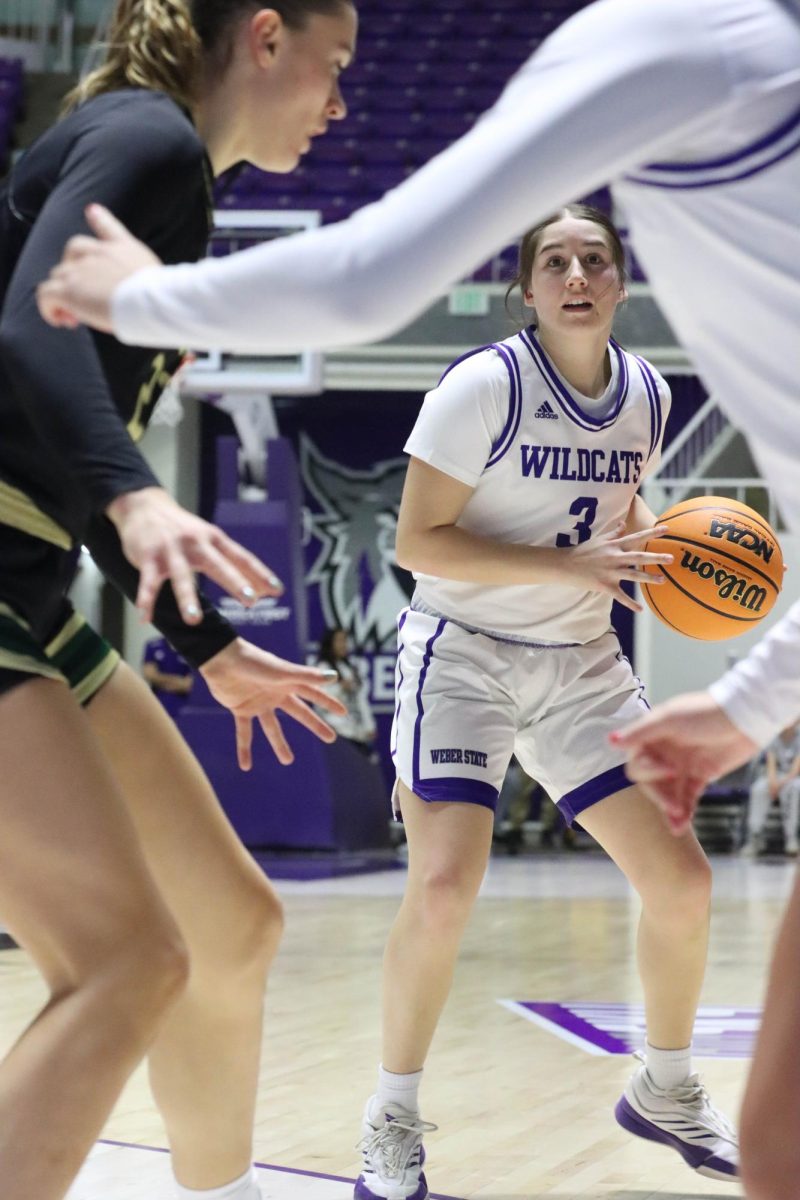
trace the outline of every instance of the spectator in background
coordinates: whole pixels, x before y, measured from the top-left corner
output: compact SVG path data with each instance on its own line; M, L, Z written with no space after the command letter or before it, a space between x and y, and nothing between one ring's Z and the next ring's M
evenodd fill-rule
M142 666L142 674L154 694L172 718L176 718L192 689L194 680L191 666L178 654L164 637L155 637L145 644Z
M337 673L338 681L326 686L327 693L345 705L347 712L345 716L326 714L326 718L340 737L348 740L374 762L378 758L375 746L377 732L375 720L370 707L367 682L350 657L348 633L342 627L333 627L325 630L320 641L318 658L319 664L331 667Z
M798 818L800 814L800 723L793 723L783 729L768 747L764 756L758 762L750 791L747 824L747 837L741 852L747 855L758 855L764 848L764 831L770 811L775 801L779 802L784 832L784 853L792 858L798 856Z

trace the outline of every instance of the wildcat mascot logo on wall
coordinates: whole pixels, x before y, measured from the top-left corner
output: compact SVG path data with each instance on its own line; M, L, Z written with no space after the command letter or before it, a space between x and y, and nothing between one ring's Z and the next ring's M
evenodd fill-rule
M319 511L305 510L305 544L317 542L319 549L307 573L307 585L318 588L319 603L325 624L344 628L359 651L373 654L385 650L395 653L397 613L407 605L414 584L409 574L398 567L395 560L396 525L407 460L398 458L377 462L367 469L352 469L325 457L305 433L300 435L299 445L301 474L306 491L318 503Z

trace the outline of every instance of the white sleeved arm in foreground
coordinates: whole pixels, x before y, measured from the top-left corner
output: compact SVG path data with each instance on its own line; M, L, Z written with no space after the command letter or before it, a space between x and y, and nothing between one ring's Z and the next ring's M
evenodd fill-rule
M710 693L734 724L760 745L765 745L775 737L780 730L800 718L800 602L797 602L748 654L709 688Z
M467 134L388 195L342 222L198 265L142 270L118 287L112 302L113 329L124 342L161 346L168 344L264 353L352 345L377 340L412 320L428 303L518 235L563 204L589 192L677 144L729 98L731 85L725 51L708 11L723 0L601 0L565 23L520 70L497 102Z

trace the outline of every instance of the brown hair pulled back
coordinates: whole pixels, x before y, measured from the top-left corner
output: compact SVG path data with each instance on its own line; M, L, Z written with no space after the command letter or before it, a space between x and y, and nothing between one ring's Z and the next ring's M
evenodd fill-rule
M621 283L625 283L627 277L624 248L618 230L607 214L599 209L586 204L570 203L538 223L526 232L520 242L517 273L508 285L505 295L506 311L511 315L509 304L510 298L515 291L519 290L524 302L524 292L528 288L534 263L544 231L553 223L568 217L589 221L601 227L608 236L613 262L617 269Z
M351 0L247 0L118 0L111 20L104 62L85 76L64 100L63 111L68 112L82 102L99 94L129 87L143 87L164 92L186 109L194 102L203 67L206 63L214 70L223 71L229 63L233 44L232 31L241 18L267 8L276 11L289 29L303 29L313 13L334 14L351 4Z

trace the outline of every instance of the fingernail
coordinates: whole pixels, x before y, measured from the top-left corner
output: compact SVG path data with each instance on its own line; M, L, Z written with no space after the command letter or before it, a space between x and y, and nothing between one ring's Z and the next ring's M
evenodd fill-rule
M273 573L269 571L268 575L270 584L274 588L279 589L282 591L284 590L284 586L281 580Z
M244 585L241 590L241 593L244 599L250 600L255 598L256 594L255 590L249 585Z
M328 670L325 670L322 672L323 676L326 680L334 680L338 679L338 672L332 669Z
M200 611L198 606L194 604L191 604L186 607L186 615L192 617L198 616Z

